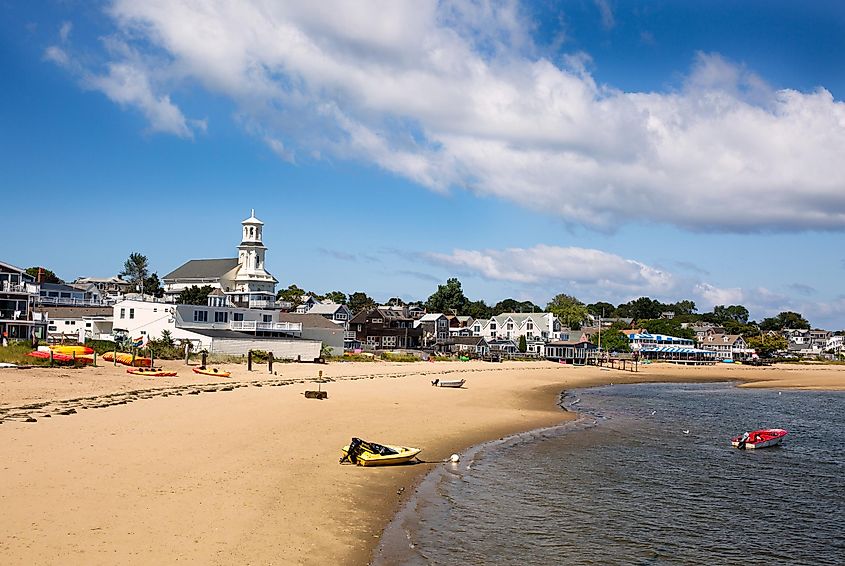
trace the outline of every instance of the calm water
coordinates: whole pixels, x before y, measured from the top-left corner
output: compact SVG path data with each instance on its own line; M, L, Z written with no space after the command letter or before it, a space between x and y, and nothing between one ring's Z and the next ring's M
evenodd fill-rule
M426 480L417 497L386 531L377 564L845 564L845 444L839 427L845 422L845 397L843 393L738 389L729 384L701 385L647 384L603 387L567 393L563 405L584 415L576 423L483 446L456 465L445 464ZM782 427L791 431L782 446L756 451L739 451L730 447L728 438L739 432L762 427Z

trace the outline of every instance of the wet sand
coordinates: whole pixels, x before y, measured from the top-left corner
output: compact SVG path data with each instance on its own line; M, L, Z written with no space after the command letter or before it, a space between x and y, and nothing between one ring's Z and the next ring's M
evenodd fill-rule
M0 544L5 564L112 563L309 564L366 564L383 528L423 475L450 455L486 440L561 422L572 416L555 406L559 393L565 389L607 383L643 381L748 381L751 386L845 389L845 369L841 366L716 367L690 368L659 364L643 365L638 373L546 363L386 363L276 364L274 376L265 369L248 373L245 366L230 366L232 378L212 378L194 374L180 362L166 362L164 366L180 371L177 378L138 378L121 368L0 370L0 448L4 456L0 471ZM338 464L339 450L353 435L378 442L421 446L424 463L390 468L363 468ZM323 371L327 401L305 399L303 391L317 389L317 371ZM463 390L431 387L434 378L468 380Z

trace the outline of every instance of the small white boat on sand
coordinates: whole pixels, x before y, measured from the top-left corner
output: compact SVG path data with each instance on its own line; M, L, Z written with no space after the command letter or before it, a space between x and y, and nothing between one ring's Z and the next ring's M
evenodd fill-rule
M741 449L756 449L774 446L781 444L788 431L783 429L762 429L748 432L740 436L735 437L731 439L732 446Z
M464 385L466 381L465 379L455 380L444 380L436 379L431 382L432 386L446 387L451 388L460 388Z

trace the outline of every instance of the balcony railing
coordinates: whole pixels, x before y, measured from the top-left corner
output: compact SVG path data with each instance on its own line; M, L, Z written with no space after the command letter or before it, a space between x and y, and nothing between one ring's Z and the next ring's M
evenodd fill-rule
M44 305L55 305L78 306L110 306L100 300L94 299L84 299L41 296L37 298L37 303Z
M275 308L276 305L274 300L259 300L249 300L248 308L257 309L270 309Z
M284 322L268 322L246 321L231 321L230 326L231 330L238 331L246 331L250 332L261 331L288 332L302 332L302 323Z
M7 281L2 281L0 284L0 292L13 293L34 294L38 294L39 290L37 285L29 284L14 284Z

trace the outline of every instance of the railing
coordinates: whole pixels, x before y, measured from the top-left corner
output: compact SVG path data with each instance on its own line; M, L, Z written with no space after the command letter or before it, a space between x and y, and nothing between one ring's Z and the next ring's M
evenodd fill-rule
M270 309L275 308L276 305L274 300L249 300L248 308L260 309L264 308L265 309Z
M94 299L85 299L69 298L55 297L39 296L36 300L39 304L46 305L60 305L83 306L110 306L100 300Z
M38 294L38 286L30 284L13 284L8 281L3 281L0 285L0 292L13 293L17 293Z
M302 323L284 322L268 322L246 321L232 321L230 324L230 329L236 331L270 331L293 332L302 332Z

